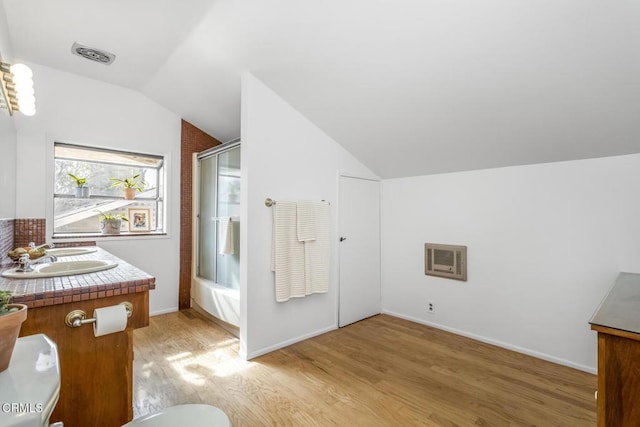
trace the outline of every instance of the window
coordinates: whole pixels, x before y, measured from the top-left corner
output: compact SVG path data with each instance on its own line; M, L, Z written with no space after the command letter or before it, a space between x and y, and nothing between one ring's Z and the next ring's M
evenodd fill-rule
M161 156L103 149L55 142L54 147L54 210L53 235L100 233L99 218L102 212L129 218L129 213L145 209L149 210L149 225L147 233L162 233L164 229L164 158ZM144 183L141 187L142 191L136 191L134 199L129 200L124 198L124 187L114 185L112 178L124 179L136 176ZM87 190L78 190L76 181L70 174L78 178L85 178ZM123 221L122 232L126 233L129 229L127 221Z

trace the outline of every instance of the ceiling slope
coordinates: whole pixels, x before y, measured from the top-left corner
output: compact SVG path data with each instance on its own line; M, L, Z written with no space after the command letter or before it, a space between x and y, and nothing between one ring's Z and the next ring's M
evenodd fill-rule
M640 152L640 4L636 2L604 2L597 0L535 1L525 0L330 1L320 2L242 0L135 1L107 0L3 0L16 57L138 90L222 141L240 136L240 74L247 70L255 75L379 175L386 178L596 157ZM73 40L116 53L116 62L107 68L69 54Z

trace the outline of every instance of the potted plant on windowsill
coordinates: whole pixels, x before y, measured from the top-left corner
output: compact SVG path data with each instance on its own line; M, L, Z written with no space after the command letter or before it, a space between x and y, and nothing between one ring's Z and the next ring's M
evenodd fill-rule
M124 189L124 198L130 200L134 199L136 190L141 193L146 185L146 184L142 179L140 173L135 175L124 179L116 178L111 178L112 183L111 187L115 187L122 186Z
M11 293L7 291L0 291L0 373L8 368L15 343L20 331L22 323L27 319L27 306L23 304L10 304L11 297Z
M100 214L99 218L100 222L101 234L120 234L121 226L123 221L128 221L127 217L119 213L118 214L104 213L98 210Z
M90 198L90 188L85 185L87 181L87 177L79 177L71 173L68 173L68 176L72 178L76 184L75 193L75 198Z

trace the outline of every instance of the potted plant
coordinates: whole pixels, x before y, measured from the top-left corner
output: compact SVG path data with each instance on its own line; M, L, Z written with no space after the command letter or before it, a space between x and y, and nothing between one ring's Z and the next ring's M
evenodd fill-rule
M98 210L100 214L99 221L100 219L100 226L102 234L120 234L120 232L122 221L129 221L125 215L119 213L115 214L109 213L104 213Z
M15 343L20 331L22 323L27 319L27 306L23 304L10 304L11 297L11 293L7 291L0 291L0 373L8 368Z
M124 198L129 200L134 199L135 195L135 191L142 192L146 184L142 179L141 174L137 174L133 176L123 179L115 178L111 178L112 183L111 187L115 187L122 186L124 189Z
M68 176L72 178L76 184L75 193L75 198L88 198L90 195L90 188L85 186L86 182L87 182L87 178L82 178L75 175L71 173L68 173Z

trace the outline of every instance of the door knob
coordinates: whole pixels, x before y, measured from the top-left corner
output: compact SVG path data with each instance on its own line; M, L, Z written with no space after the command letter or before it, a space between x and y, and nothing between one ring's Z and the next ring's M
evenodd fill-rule
M347 237L340 237L339 241L341 242L347 239L345 238Z

